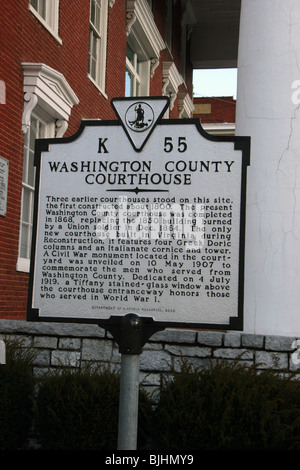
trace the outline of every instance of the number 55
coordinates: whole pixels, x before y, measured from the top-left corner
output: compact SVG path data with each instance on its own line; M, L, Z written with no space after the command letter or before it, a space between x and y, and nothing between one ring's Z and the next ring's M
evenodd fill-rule
M177 150L181 153L185 152L187 149L186 137L178 137L178 139ZM173 149L174 148L173 141L172 137L165 137L164 146L164 151L168 153L170 153Z

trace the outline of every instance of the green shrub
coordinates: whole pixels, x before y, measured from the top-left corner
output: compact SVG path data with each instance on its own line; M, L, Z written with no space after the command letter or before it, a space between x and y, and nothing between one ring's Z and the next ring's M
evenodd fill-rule
M173 372L171 380L165 381L160 396L160 400L154 416L155 424L154 437L156 448L170 450L300 450L300 382L287 378L283 378L271 371L258 371L253 367L247 368L238 363L221 362L207 368L197 369L186 361L182 361L180 373Z
M6 341L6 364L0 366L0 450L15 450L24 444L29 434L29 431L32 424L33 406L33 398L35 381L33 374L33 352L29 349L23 348L21 342Z
M36 401L36 425L39 442L44 450L111 450L117 448L119 405L119 374L112 371L108 368L103 368L92 371L88 368L76 372L66 369L54 374L50 374L43 379L38 391ZM142 392L140 398L140 417L141 423L148 412L150 405ZM141 433L138 441L144 443L145 436ZM141 425L142 431L145 426Z

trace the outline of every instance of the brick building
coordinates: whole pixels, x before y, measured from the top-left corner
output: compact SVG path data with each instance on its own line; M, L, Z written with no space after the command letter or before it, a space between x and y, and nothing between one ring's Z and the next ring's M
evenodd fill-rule
M194 106L193 117L200 119L202 126L206 131L215 135L234 135L235 129L235 122L236 100L230 96L221 96L219 97L194 97Z
M300 238L299 209L299 101L300 8L297 0L164 0L20 0L12 2L0 2L1 31L0 106L1 131L0 136L0 314L2 318L25 319L27 293L34 173L32 162L35 136L70 136L76 132L82 119L116 119L110 103L114 97L132 94L155 96L168 95L171 101L169 118L192 116L193 111L192 88L192 69L238 67L235 136L251 136L251 163L247 176L247 209L246 213L244 326L246 333L300 336L299 289Z
M33 159L35 137L64 137L75 134L82 119L117 119L110 104L111 98L125 96L170 96L169 118L192 117L192 65L190 61L190 43L189 26L195 22L190 1L103 0L22 0L17 2L0 2L1 24L1 59L0 78L1 82L0 117L1 122L0 145L1 206L0 225L0 318L24 319L26 314L29 264L31 243L34 184L34 172Z

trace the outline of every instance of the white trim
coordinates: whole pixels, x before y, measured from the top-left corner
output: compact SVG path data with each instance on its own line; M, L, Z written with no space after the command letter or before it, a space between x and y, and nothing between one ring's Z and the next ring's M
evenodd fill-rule
M89 20L89 33L91 36L91 30L95 33L94 37L97 36L97 50L96 73L95 79L91 74L89 68L88 77L91 81L101 93L103 95L107 98L105 91L106 83L106 71L107 49L107 38L108 16L108 0L101 0L100 6L101 4L100 20L99 29L95 29L97 28L91 22L91 17ZM89 59L90 61L90 56L91 42L89 38ZM90 68L90 62L89 65Z
M97 89L104 97L104 98L108 99L108 97L105 91L102 90L102 89L99 85L88 72L87 78L88 76L88 78Z
M57 138L59 138L63 137L68 127L68 121L63 119L58 119L56 122L56 132L55 134Z
M150 92L150 70L151 64L149 60L144 60L140 58L136 52L132 51L133 53L133 65L127 55L126 57L126 70L131 74L134 84L133 89L134 87L134 94L131 96L148 96ZM139 85L138 89L138 93L136 93L136 87L137 83Z
M130 93L129 97L130 96L142 96L141 90L140 90L142 82L141 76L140 75L137 71L138 61L137 55L134 51L133 54L133 59L134 63L132 64L128 57L126 55L126 69L130 74L132 78L133 90L133 94ZM138 88L139 92L137 94L136 91ZM147 92L143 94L147 95Z
M24 78L24 82L23 86L24 92L24 105L22 119L22 130L23 134L27 134L30 128L33 110L35 110L36 117L45 122L47 135L44 137L54 137L56 132L56 137L62 137L67 130L70 113L73 106L79 103L79 100L70 86L62 74L42 63L22 63ZM25 272L29 272L30 259L18 257L16 267L17 271ZM28 134L25 138L29 139ZM21 237L19 243L19 250L20 246ZM21 218L22 216L22 207L21 209ZM23 182L22 188L25 186ZM20 238L21 236L21 228L20 230Z
M184 117L189 118L193 117L194 106L193 102L191 98L187 92L183 92L178 93L178 101L179 117L182 118Z
M135 52L140 51L140 53L144 55L144 59L139 60L151 60L151 78L153 75L155 70L158 65L161 50L165 49L166 45L158 30L154 20L153 14L147 0L127 0L126 5L126 16L127 20L126 31L128 41Z
M30 252L31 245L33 212L34 200L34 170L32 175L33 179L29 182L28 177L28 172L30 173L33 169L30 160L30 155L32 156L34 149L30 148L31 136L25 136L24 147L23 173L22 190L21 212L19 236L19 252L16 269L22 272L29 272L30 264ZM41 119L38 115L40 111L37 109L36 119L43 124L43 134L38 137L49 137L54 136L54 125L53 120L45 115L45 114L41 109ZM23 230L27 231L27 233L25 246L27 255L29 256L25 257L21 256L21 247ZM24 194L25 190L30 199L26 198L27 202L27 215L26 220L22 220L24 205ZM25 174L25 180L23 179Z
M24 78L24 98L25 100L22 121L22 130L25 134L30 124L31 113L36 103L55 119L63 120L68 122L72 107L80 102L63 75L55 70L41 63L22 63Z
M24 95L24 104L22 120L22 130L23 134L26 134L30 126L30 122L31 116L33 110L36 106L38 101L38 97L35 93L27 92Z
M22 272L29 273L30 269L30 259L29 259L18 257L17 262L16 269L17 271Z
M183 79L174 63L175 62L163 62L163 80L162 95L170 97L170 110L173 110L175 100L177 96L179 86L183 83Z
M29 231L28 235L31 239L27 241L31 244L32 228L34 197L34 181L30 184L26 181L22 180L22 192L21 215L20 219L19 242L19 255L17 261L16 270L22 272L28 273L30 269L30 258L20 256L21 252L22 233L23 228L27 227ZM40 137L49 138L55 136L55 121L42 109L37 106L33 117L43 124L43 133L38 136ZM28 221L22 220L24 199L24 191L29 191L30 197L28 209ZM24 159L26 152L27 157L34 152L34 148L29 148L31 136L27 135L24 142ZM26 158L26 163L25 172L30 169L30 161ZM29 255L30 246L28 243L26 251ZM23 167L23 176L24 174L24 165Z
M214 135L235 135L235 123L211 123L213 124L207 123L203 123L202 126L205 131ZM201 118L200 121L201 123Z

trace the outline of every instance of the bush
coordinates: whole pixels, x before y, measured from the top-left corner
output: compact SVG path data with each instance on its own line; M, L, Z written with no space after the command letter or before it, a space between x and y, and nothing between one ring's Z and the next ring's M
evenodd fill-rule
M287 378L283 378L271 371L258 371L253 367L247 368L238 363L221 362L208 368L198 369L183 360L180 373L173 372L171 380L165 381L162 389L158 406L155 412L155 432L153 436L156 448L170 450L300 450L300 382Z
M29 349L22 348L22 343L17 341L8 341L6 344L6 364L0 366L0 450L15 450L24 444L28 436L32 423L32 416L33 398L35 382L33 374L33 352Z
M300 382L290 377L283 377L269 370L258 370L254 367L245 367L239 362L232 363L221 361L206 368L197 369L186 360L181 360L181 372L174 371L169 379L165 378L158 400L154 405L144 391L140 389L139 406L138 447L173 451L190 450L300 450ZM69 368L59 369L41 378L33 399L36 384L33 374L33 352L20 344L7 342L7 364L0 366L0 450L14 450L23 448L35 419L38 442L44 450L115 450L117 445L119 406L119 374L106 367L97 369L88 368L74 371Z
M112 371L108 368L97 369L92 371L88 368L74 372L68 369L46 376L43 380L38 391L36 401L37 430L39 442L44 450L112 450L117 448L119 405L119 374ZM143 393L140 393L140 418L142 423L149 409L150 404ZM142 433L139 437L139 441L144 442Z

